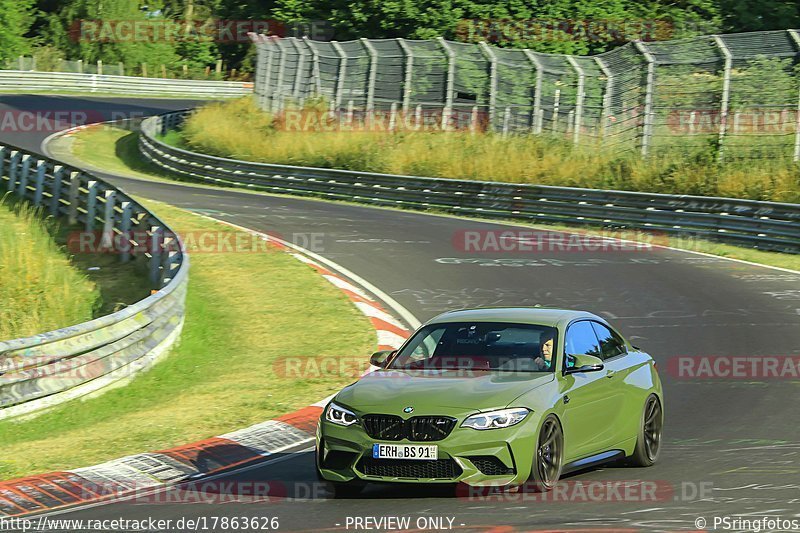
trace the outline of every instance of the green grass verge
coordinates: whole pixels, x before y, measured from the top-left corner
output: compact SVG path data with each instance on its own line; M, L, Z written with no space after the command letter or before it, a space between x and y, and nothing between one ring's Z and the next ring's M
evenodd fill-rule
M93 317L95 308L101 303L101 295L96 285L70 261L69 256L56 244L51 235L54 224L43 219L27 204L13 204L8 200L0 202L0 341L28 336L89 320Z
M179 344L166 359L125 386L91 399L71 402L29 420L0 422L0 478L7 479L35 473L90 465L127 454L169 447L243 428L304 406L331 393L352 380L352 375L327 375L296 379L292 376L282 376L280 361L283 357L331 356L366 362L375 341L372 326L337 289L304 264L285 253L271 250L260 253L203 253L193 254L184 330ZM178 232L192 231L233 233L237 230L165 204L142 201Z
M800 167L786 155L718 163L716 148L707 142L689 145L692 138L675 135L673 143L684 143L643 160L635 150L624 154L597 143L577 146L565 137L525 135L504 136L470 132L370 131L356 124L338 132L338 120L330 121L319 103L275 117L258 109L251 97L204 105L187 120L182 131L182 143L191 149L216 156L262 162L424 176L668 193L731 197L800 203ZM735 141L740 144L766 142L759 137L743 137ZM166 140L176 141L173 135Z

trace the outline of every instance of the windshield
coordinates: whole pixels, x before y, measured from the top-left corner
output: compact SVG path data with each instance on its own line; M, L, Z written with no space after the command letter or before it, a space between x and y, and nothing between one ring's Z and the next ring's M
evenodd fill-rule
M529 372L553 372L555 357L556 327L510 323L462 322L429 325L417 332L392 361L388 368L399 369L445 369Z

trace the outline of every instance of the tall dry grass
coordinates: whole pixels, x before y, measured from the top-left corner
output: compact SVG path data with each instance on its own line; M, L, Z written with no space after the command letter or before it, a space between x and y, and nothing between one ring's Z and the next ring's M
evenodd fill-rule
M48 229L48 222L40 217L33 208L25 204L12 205L0 198L0 341L28 336L64 327L92 319L94 309L100 303L101 295L96 287L85 275L71 264L69 258L53 239Z
M744 161L719 165L712 150L701 150L691 154L669 154L644 160L635 154L619 155L609 153L600 147L575 147L565 140L540 136L502 136L482 133L456 132L424 132L326 131L324 127L311 127L303 131L290 131L282 127L281 120L259 110L250 98L206 105L189 119L184 127L182 141L189 148L214 155L254 161L412 175L597 188L604 188L666 193L740 197L761 200L800 202L800 172L797 165L787 160Z

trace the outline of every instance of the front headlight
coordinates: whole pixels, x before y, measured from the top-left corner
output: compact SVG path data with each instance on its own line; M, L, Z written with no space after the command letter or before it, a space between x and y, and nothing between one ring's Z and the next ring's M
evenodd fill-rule
M349 426L358 422L358 419L353 412L336 404L331 401L326 410L325 417L328 421L341 426Z
M523 420L531 411L526 408L509 408L490 412L474 414L470 416L462 423L462 427L467 427L480 430L506 428L517 424Z

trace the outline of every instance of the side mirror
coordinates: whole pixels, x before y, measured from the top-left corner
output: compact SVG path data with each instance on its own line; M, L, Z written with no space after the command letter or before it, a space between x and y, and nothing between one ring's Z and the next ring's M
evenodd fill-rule
M565 373L568 374L589 372L593 372L603 370L604 366L602 360L599 358L594 356L583 354L573 354L566 357L574 362L573 366L567 366Z
M393 356L396 352L396 350L387 350L373 353L370 358L370 364L379 368L385 368L391 356Z

